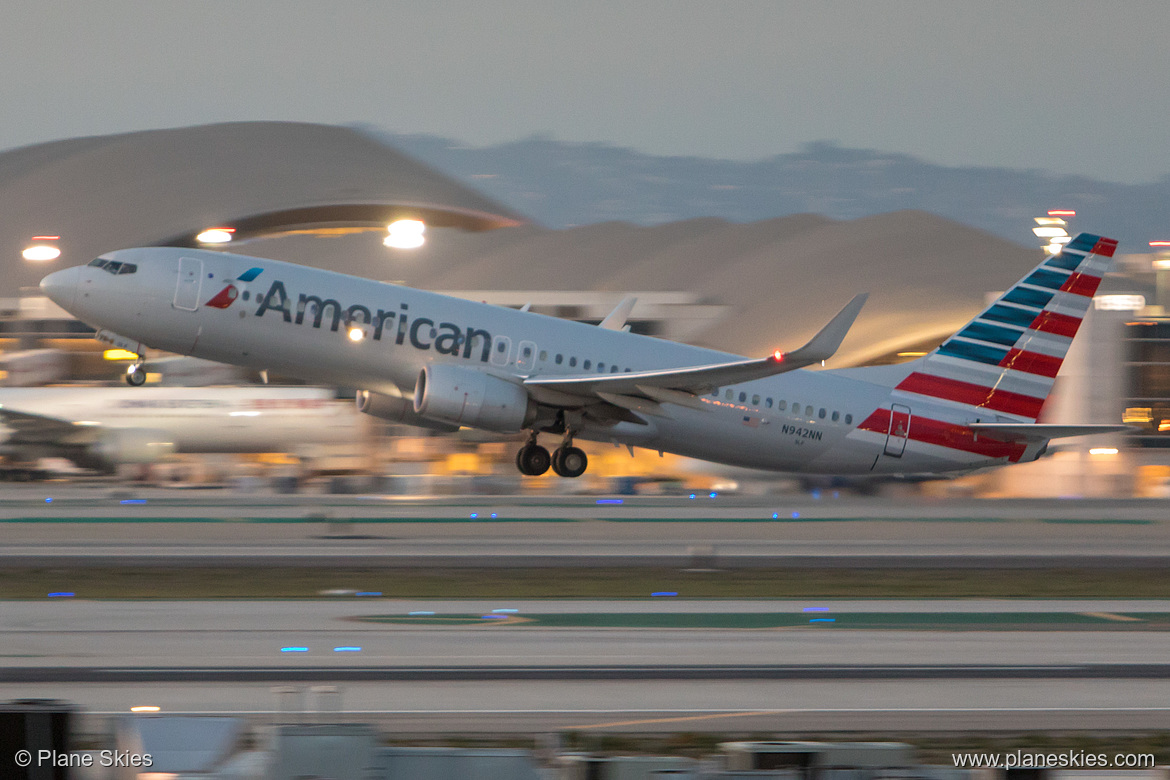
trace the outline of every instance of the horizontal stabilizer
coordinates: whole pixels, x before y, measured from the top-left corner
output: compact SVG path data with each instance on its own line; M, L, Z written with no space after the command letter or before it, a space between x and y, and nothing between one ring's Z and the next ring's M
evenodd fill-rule
M1001 423L972 423L968 426L978 433L985 433L994 437L1015 440L1041 441L1051 439L1119 432L1131 430L1130 426L1114 424L1086 424L1080 425Z

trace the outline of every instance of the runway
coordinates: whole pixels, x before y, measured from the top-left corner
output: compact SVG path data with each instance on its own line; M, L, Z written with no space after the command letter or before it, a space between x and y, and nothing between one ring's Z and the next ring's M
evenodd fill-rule
M881 601L661 600L593 601L401 600L348 598L336 601L100 602L77 601L0 603L0 681L7 697L63 698L103 717L149 703L168 712L239 713L267 722L284 718L371 720L401 733L545 731L555 727L606 731L743 730L777 731L1008 730L1170 728L1170 645L1163 630L1137 629L1117 617L1170 615L1166 600ZM783 629L554 628L486 620L474 626L421 626L367 622L368 616L420 612L456 615L624 615L652 621L656 616L706 614L862 615L878 615L1037 615L1078 616L1100 621L1097 630L976 630L860 630L822 624Z
M1129 731L1170 727L1170 599L694 599L671 597L620 600L501 598L411 600L341 591L336 597L311 600L153 600L91 601L69 597L0 602L0 684L7 698L65 698L100 720L149 704L171 713L241 714L260 722L349 719L374 722L394 733L531 733L551 730L745 733ZM10 570L60 571L62 586L83 585L85 567L240 567L497 568L551 566L746 569L754 567L903 568L1170 568L1170 517L1163 502L898 502L850 499L623 499L621 505L580 497L416 501L138 490L112 493L74 487L41 497L45 486L31 486L0 500L0 562Z
M1163 501L891 501L875 499L749 498L734 497L658 498L529 497L402 500L380 497L274 496L153 489L113 492L70 486L21 486L0 502L1 562L14 567L157 565L171 567L216 566L331 566L421 568L433 567L500 568L574 566L749 568L755 567L1018 568L1073 566L1084 568L1170 568L1170 515Z

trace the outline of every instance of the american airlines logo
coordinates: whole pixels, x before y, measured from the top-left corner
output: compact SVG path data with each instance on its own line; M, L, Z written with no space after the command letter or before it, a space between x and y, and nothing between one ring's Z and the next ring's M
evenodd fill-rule
M396 345L408 344L418 350L433 350L440 354L459 356L485 363L489 361L493 338L491 333L485 329L445 322L437 323L429 317L415 317L410 314L408 304L401 304L398 310L374 309L361 304L343 306L338 300L312 295L300 294L294 302L281 280L274 280L267 293L261 296L255 315L260 318L269 312L279 312L284 322L319 329L328 321L330 331L338 331L344 323L347 330L353 327L368 329L367 336L377 341L392 337ZM230 302L219 308L226 308Z
M236 300L239 295L239 291L234 283L229 283L218 293L206 302L205 306L220 309L227 309ZM249 269L244 273L237 277L236 282L248 282L252 281L264 270L258 267L254 267Z

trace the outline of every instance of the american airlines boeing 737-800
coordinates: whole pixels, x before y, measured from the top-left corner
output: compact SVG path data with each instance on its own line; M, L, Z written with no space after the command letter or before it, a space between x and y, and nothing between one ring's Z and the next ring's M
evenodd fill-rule
M1053 438L1121 430L1124 426L1043 424L1036 422L1066 353L1114 253L1116 241L1083 233L1028 274L961 330L924 358L893 366L817 371L799 370L832 357L865 301L858 295L803 348L752 359L625 332L628 301L597 327L283 262L212 251L157 247L110 251L87 265L54 272L40 286L53 301L99 330L97 337L141 355L147 347L300 377L314 382L359 388L358 407L370 414L410 424L449 429L465 426L530 435L516 457L521 473L580 476L588 464L574 437L644 447L733 465L812 474L939 474L1035 460ZM562 437L552 455L536 441L541 432ZM127 374L132 385L143 378L141 362Z

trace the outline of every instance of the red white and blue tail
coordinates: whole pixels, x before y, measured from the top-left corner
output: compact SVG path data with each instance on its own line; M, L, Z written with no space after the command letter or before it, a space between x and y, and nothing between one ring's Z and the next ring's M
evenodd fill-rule
M896 392L988 410L1000 418L1034 422L1054 384L1055 377L1108 267L1118 242L1083 232L1021 280L966 326L917 363L915 370L895 387Z

